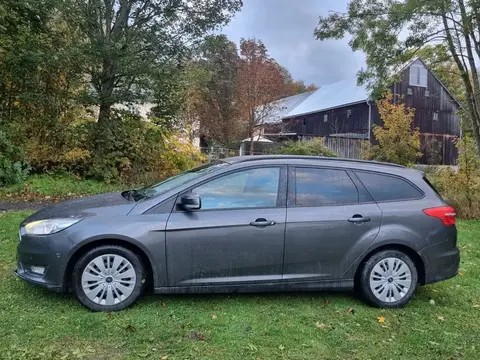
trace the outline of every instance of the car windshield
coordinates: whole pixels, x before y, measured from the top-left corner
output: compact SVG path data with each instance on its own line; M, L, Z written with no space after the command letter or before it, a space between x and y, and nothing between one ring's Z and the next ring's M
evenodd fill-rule
M161 182L154 185L143 188L135 191L134 197L141 198L151 198L159 195L175 188L201 176L207 173L215 172L231 164L225 162L214 162L195 168L191 170L171 177Z

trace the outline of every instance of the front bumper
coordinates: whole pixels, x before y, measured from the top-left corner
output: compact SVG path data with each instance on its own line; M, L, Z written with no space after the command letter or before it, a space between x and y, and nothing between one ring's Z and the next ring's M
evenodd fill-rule
M424 261L425 269L425 284L433 283L445 280L456 276L458 273L460 262L460 254L459 250L456 246L452 247L452 241L447 241L430 246L419 252Z
M63 285L52 284L47 282L42 278L35 276L30 275L23 270L20 264L14 272L15 275L19 278L26 281L26 282L43 287L51 291L60 293L65 291Z
M62 231L56 234L41 236L36 236L20 234L21 240L17 248L17 268L15 271L15 275L24 280L30 283L41 286L53 291L60 292L65 291L65 283L64 278L67 261L67 255L71 245L70 240L66 232ZM46 269L42 276L30 270L32 266L42 267Z

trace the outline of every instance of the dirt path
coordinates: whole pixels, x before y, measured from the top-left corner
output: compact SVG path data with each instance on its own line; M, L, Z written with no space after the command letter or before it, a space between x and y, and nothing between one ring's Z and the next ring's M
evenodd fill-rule
M46 200L38 201L6 201L0 198L0 212L12 211L31 210L37 210L49 205L54 202Z

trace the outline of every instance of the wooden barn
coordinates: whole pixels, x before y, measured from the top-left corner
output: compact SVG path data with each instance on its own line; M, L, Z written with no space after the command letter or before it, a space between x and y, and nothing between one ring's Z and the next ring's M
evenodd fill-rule
M382 125L375 102L369 99L369 93L365 87L357 86L356 78L323 86L318 90L290 100L284 99L282 104L287 104L280 113L261 128L263 136L275 138L283 137L306 140L316 137L324 137L327 145L347 157L358 157L360 146L354 145L361 140L375 142L372 130L373 124ZM425 164L439 164L452 165L456 164L458 155L454 142L461 134L458 112L460 104L435 75L425 65L420 59L416 58L402 68L399 73L401 79L390 87L395 99L403 102L409 107L415 108L415 117L412 127L418 127L421 133L421 150L424 155L419 162Z

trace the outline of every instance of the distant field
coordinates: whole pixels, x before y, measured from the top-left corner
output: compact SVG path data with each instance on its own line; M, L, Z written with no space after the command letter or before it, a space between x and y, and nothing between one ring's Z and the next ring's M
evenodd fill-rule
M462 254L461 275L449 281L420 288L410 306L399 310L380 310L366 306L351 294L316 293L235 295L147 296L131 309L115 314L92 313L82 308L71 295L61 296L25 283L13 277L18 224L28 213L8 212L0 215L0 359L83 359L94 360L129 359L402 359L478 359L480 344L480 222L464 221L459 222L459 240Z

